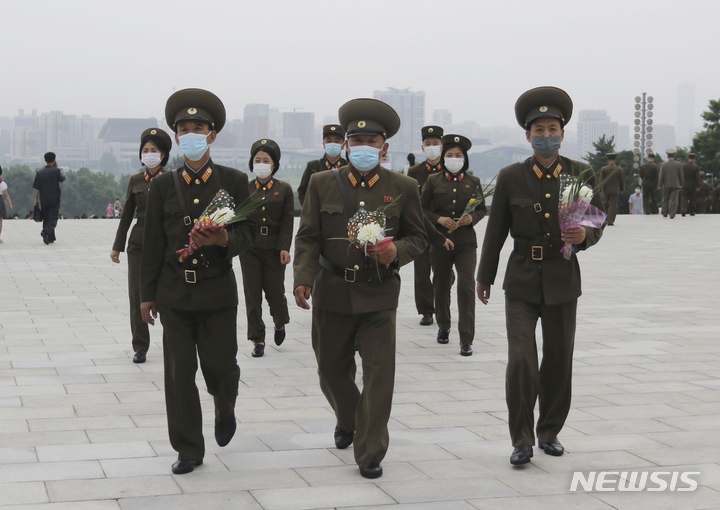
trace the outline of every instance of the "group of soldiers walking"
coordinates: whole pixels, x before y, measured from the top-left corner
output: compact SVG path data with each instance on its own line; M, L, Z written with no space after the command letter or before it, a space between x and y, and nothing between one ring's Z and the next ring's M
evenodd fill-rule
M536 438L544 453L560 457L565 450L557 438L570 409L572 366L577 300L581 293L577 254L599 242L603 230L591 227L559 228L558 206L560 174L570 174L594 187L596 180L585 164L558 155L573 106L569 95L556 87L540 87L524 93L515 104L516 118L532 148L533 157L500 170L479 264L474 226L487 215L480 180L469 171L470 140L458 134L445 134L440 126L425 126L420 133L426 160L410 168L408 177L388 170L380 164L401 121L391 106L373 99L353 99L339 108L339 123L323 127L324 157L309 163L298 191L303 210L295 239L293 296L300 309L312 309L312 345L317 361L320 386L336 416L334 445L342 450L352 445L361 476L372 479L383 475L381 463L387 451L395 372L396 326L401 267L415 261L415 300L423 325L438 324L437 342L447 344L451 328L450 291L457 284L460 355L471 356L475 329L475 293L487 305L498 268L500 252L509 233L515 239L504 282L508 342L507 397L513 452L509 461L516 466L530 462ZM202 464L205 452L200 401L194 378L199 364L215 406L215 439L220 447L228 444L236 432L235 403L240 375L237 359L237 321L238 291L231 261L237 256L241 263L246 306L248 339L253 342L252 357L264 355L265 327L261 315L263 291L268 302L277 346L284 341L289 318L284 291L284 272L289 262L293 227L291 187L275 177L282 152L274 140L262 139L253 144L249 166L256 178L212 162L209 149L225 122L225 107L216 95L198 88L176 91L166 102L165 117L184 156L183 167L164 171L172 141L167 133L154 127L141 135L140 158L146 169L130 180L126 205L111 256L117 262L135 211L138 217L128 247L134 362L144 363L149 343L146 324L153 325L159 314L163 330L166 405L170 442L179 455L171 470L176 474L189 473ZM220 229L193 229L208 204L223 189L239 206L253 200L259 205L251 215ZM392 241L370 246L370 252L348 246L350 224L357 217L383 217L382 230ZM539 318L543 329L543 360L538 366L535 328ZM362 390L356 385L356 350L364 369ZM190 257L179 259L177 253L188 245L198 247ZM539 398L541 415L535 425L534 404ZM568 257L559 250L567 243L574 248ZM591 203L603 210L599 192Z

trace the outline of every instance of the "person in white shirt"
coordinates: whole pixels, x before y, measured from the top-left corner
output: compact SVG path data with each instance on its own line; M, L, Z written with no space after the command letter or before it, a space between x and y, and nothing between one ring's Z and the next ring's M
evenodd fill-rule
M629 213L642 215L644 213L643 202L642 186L638 184L635 188L635 193L631 194L628 201L629 205Z

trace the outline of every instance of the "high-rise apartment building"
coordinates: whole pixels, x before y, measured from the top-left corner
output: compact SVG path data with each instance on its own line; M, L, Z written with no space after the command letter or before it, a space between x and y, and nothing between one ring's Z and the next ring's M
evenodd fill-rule
M583 157L589 152L595 153L594 143L598 142L603 135L609 140L612 136L617 140L618 130L618 123L611 121L605 110L581 110L578 112L577 135L577 142L581 157Z
M315 134L314 117L314 113L308 112L285 112L283 115L283 138L300 138L303 148L314 148L317 144Z
M432 117L432 124L437 125L445 129L452 124L452 115L450 111L445 109L440 110L434 110Z
M421 145L421 130L425 121L425 95L423 91L412 92L409 88L405 89L389 88L385 91L375 90L372 97L390 105L399 115L401 122L401 126L398 134L394 136L390 143L391 151L409 152L418 149Z
M676 147L677 142L676 139L676 134L674 126L653 124L652 139L652 150L661 155L663 159L666 159L665 150Z
M270 136L269 130L270 118L270 109L268 104L247 104L244 109L244 114L241 144L242 147L251 147L254 142L261 138Z

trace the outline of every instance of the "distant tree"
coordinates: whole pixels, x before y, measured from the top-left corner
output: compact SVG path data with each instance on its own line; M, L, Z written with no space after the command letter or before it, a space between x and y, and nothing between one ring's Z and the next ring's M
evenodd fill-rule
M13 214L16 213L23 219L28 212L33 211L34 201L34 192L33 185L35 174L27 165L15 165L3 169L2 179L8 184L8 190L13 202ZM6 207L8 215L10 212L8 207Z
M101 171L110 174L115 174L119 171L118 163L117 159L111 153L105 152L102 156L99 162L99 167Z
M86 168L82 168L77 171L66 172L66 180L61 186L62 191L61 212L67 217L81 216L85 213L89 216L94 214L103 217L108 203L114 202L115 198L124 196L124 191L112 175L105 173L92 172Z
M582 158L590 164L597 175L603 166L607 165L607 159L606 154L615 152L615 143L614 136L610 137L610 139L606 139L606 135L602 135L598 141L591 143L595 149L595 153L589 152Z
M169 170L179 168L183 166L184 164L184 159L183 155L176 155L176 156L169 160L168 163L165 168Z
M717 180L720 170L720 100L710 100L708 110L702 113L705 130L697 133L693 140L692 149L697 155L697 163L705 173L712 173Z

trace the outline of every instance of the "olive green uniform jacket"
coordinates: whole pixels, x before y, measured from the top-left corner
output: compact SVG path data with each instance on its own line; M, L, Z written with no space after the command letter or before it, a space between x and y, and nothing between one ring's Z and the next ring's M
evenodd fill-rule
M221 276L188 283L182 277L171 270L167 265L172 264L184 270L196 270L228 263L243 250L251 246L256 234L257 226L251 219L228 226L228 244L225 248L218 245L202 247L181 264L175 252L187 246L190 228L183 223L184 213L176 193L172 172L166 172L152 180L147 206L142 258L141 285L141 302L155 302L160 306L181 310L213 310L238 306L238 294L235 276L232 269ZM189 179L189 183L180 175L180 184L186 210L192 220L196 220L219 191L224 188L234 199L238 207L249 198L247 175L235 169L214 164L211 160L196 174L182 166L179 170L182 175L185 171ZM205 182L202 181L208 169L210 174Z
M600 180L604 180L607 176L612 175L604 185L601 192L606 195L618 195L624 192L625 185L624 170L616 165L608 165L601 168L600 173Z
M154 177L150 177L147 170L131 175L128 185L125 203L113 245L112 250L120 252L125 251L126 242L130 245L142 247L147 199L149 192L151 181ZM127 239L127 233L134 218L138 219L137 220L131 232L129 239ZM159 172L163 172L162 168Z
M696 190L699 185L700 181L700 175L699 177L700 167L693 163L687 163L682 165L683 177L683 187L689 190Z
M333 238L347 238L349 216L346 211L334 172L320 172L311 176L295 243L294 288L304 285L312 288L313 306L333 312L345 314L355 314L394 309L399 305L400 276L389 277L381 283L369 283L362 281L348 282L342 277L325 269L319 270L319 256L323 255L334 267L352 269L375 269L375 261L371 258L366 258L363 251L350 245L347 240ZM345 184L351 201L357 209L362 208L370 212L393 201L398 202L386 210L388 234L394 237L393 242L396 246L398 257L391 267L401 268L426 249L427 239L416 181L408 177L377 167L363 176L350 164L339 169L340 176Z
M647 162L641 166L639 171L639 175L642 180L643 191L645 194L645 186L650 187L657 188L659 170L656 164L651 162Z
M542 210L541 214L545 215L550 235L549 239L545 239L538 215L534 210L535 200L529 189L520 163L516 163L502 169L498 176L478 268L477 281L489 285L494 284L501 250L509 233L516 242L526 246L542 246L545 253L558 253L563 245L558 217L559 181L553 174L558 168L554 166L545 173L540 169L541 179L533 170L537 160L533 157L525 161L530 167L531 178L539 193ZM580 268L576 256L567 261L562 255L533 261L529 253L520 254L514 251L509 258L503 286L506 297L530 303L551 305L564 303L577 299L581 294ZM589 166L586 164L560 156L556 162L562 166L561 172L577 174ZM597 243L602 235L602 228L585 227L587 235L583 244L574 246L576 250L584 250ZM596 192L590 203L602 211L600 193ZM595 179L593 175L587 179L591 185L595 186Z
M289 184L273 177L264 184L255 179L249 182L249 191L252 201L260 200L264 202L253 214L252 219L257 223L257 235L252 247L265 250L284 250L289 252L292 241L294 214L294 200L292 188Z
M409 168L407 175L413 178L417 181L420 192L430 176L441 171L441 167L440 163L434 166L429 164L427 160Z
M327 170L330 170L334 168L338 168L348 165L347 161L341 157L335 163L331 163L328 159L326 154L318 160L312 160L308 162L303 174L300 184L298 187L298 199L302 207L304 203L305 197L311 176L316 173Z
M661 188L667 188L678 189L682 187L684 182L683 171L681 163L675 160L669 160L662 163L659 174L658 185Z

